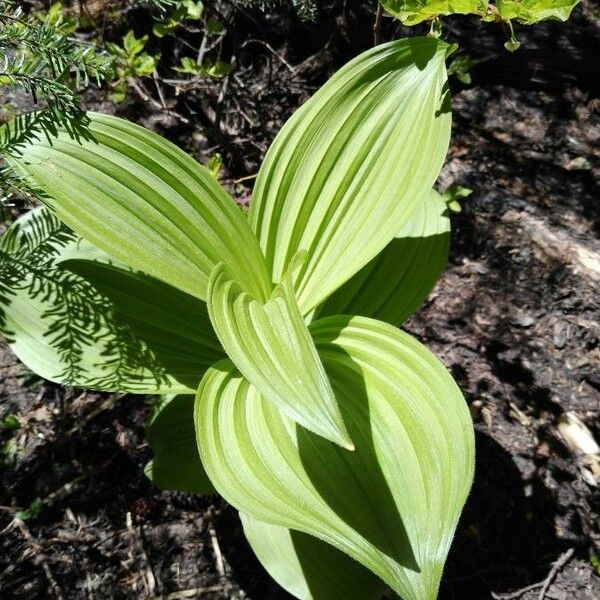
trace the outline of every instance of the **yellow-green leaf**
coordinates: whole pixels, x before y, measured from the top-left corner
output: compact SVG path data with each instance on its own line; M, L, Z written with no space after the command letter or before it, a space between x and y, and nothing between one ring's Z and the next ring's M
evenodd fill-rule
M194 392L207 366L225 356L210 324L205 303L158 280L124 266L83 240L63 224L46 208L37 208L16 221L0 239L0 331L7 339L12 349L24 364L44 378L84 388L124 392L151 393Z
M331 317L315 323L310 327L356 449L351 453L293 423L241 376L230 361L222 361L206 372L197 394L195 412L197 439L203 464L217 491L239 510L259 520L314 535L349 555L379 576L405 600L432 600L436 597L444 563L464 501L472 483L474 459L474 438L470 414L459 390L444 366L418 341L390 325L361 317Z
M379 600L385 586L382 581L358 563L332 546L308 534L260 521L240 512L245 535L259 561L278 584L291 594L301 600L330 600L341 597L345 600Z
M347 448L352 446L335 397L308 330L300 314L294 297L292 276L293 264L284 281L276 287L270 299L264 304L243 291L229 275L223 264L215 268L209 283L208 298L209 315L214 328L227 354L247 379L260 389L265 398L297 422L314 432Z
M330 297L318 311L320 317L339 314L360 315L375 318L399 326L418 308L431 291L438 279L447 261L450 242L450 223L446 203L435 190L431 190L419 203L409 221L383 251Z
M391 14L399 19L404 25L414 25L423 21L440 15L461 14L468 14L472 13L480 15L485 15L487 10L488 0L381 0L382 6Z
M208 170L174 145L155 133L116 117L91 113L90 132L94 139L76 139L63 132L51 140L41 136L21 147L19 156L8 157L9 165L47 195L44 200L62 221L84 238L110 255L201 299L205 299L208 276L217 263L224 262L246 290L263 299L271 292L271 285L259 247L242 212Z
M307 314L385 248L408 220L416 204L429 190L437 177L447 150L450 132L449 102L445 64L447 44L430 38L410 38L381 45L362 54L342 68L307 102L286 123L270 148L259 172L250 207L249 220L258 237L274 281L279 281L297 252L305 249L309 256L301 269L298 284L298 299L302 314Z
M580 0L496 0L496 6L501 17L507 20L514 19L527 24L532 24L544 20L551 19L565 21L570 17L571 13Z

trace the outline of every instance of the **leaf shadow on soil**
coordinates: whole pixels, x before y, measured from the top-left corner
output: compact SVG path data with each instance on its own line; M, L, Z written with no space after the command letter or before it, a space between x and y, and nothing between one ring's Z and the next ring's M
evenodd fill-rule
M560 508L543 482L536 478L525 482L511 455L490 436L481 431L476 431L476 468L474 484L462 515L446 566L439 599L460 599L475 598L483 600L491 597L491 591L498 593L514 590L543 579L546 574L547 564L565 549L555 536L554 519Z

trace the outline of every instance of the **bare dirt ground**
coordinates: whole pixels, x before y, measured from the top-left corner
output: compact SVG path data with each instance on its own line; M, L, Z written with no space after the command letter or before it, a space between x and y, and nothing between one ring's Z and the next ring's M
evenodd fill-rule
M503 49L501 32L450 19L448 36L474 55L487 59L472 70L473 85L453 84L454 132L439 189L455 183L474 189L453 222L453 245L449 266L430 298L405 327L438 354L454 375L472 409L477 431L477 476L448 561L440 598L462 600L496 598L600 599L600 579L589 559L600 552L600 489L579 458L570 453L558 434L558 422L568 410L580 417L600 441L600 183L600 79L597 68L600 45L600 15L592 2L584 2L569 24L550 23L522 30L524 49L510 57ZM15 432L0 432L0 442L14 441L0 468L0 597L20 599L138 598L277 599L288 598L265 574L245 543L235 511L220 500L158 491L144 477L141 469L151 454L144 440L144 422L151 409L146 399L68 390L28 375L4 344L0 348L0 415L17 414L23 426ZM231 8L226 14L236 69L226 80L170 97L167 111L133 96L117 112L165 134L204 162L217 149L224 155L224 182L243 204L250 198L252 181L233 181L255 173L266 147L288 115L338 66L371 44L375 3L335 3L324 10L316 24L302 24L284 11L263 15ZM43 501L39 515L23 523L13 515L39 497ZM100 94L88 99L88 106L114 113L115 107ZM393 22L384 19L380 34L383 41L398 33ZM510 593L547 579L549 583L517 594Z

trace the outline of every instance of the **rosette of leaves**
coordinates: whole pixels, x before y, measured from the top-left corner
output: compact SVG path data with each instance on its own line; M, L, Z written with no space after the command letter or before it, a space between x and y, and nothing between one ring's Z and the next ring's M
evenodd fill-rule
M290 118L273 143L261 167L248 214L243 213L207 169L158 135L114 117L90 113L92 140L75 140L62 133L50 142L42 137L8 159L16 173L44 191L45 206L15 222L0 245L2 329L21 360L44 377L77 386L124 392L168 394L149 424L148 436L156 454L145 471L159 486L199 493L218 493L240 511L248 540L268 572L297 598L379 598L386 586L407 600L435 598L455 528L472 481L474 456L473 429L466 403L448 371L420 342L398 328L431 290L447 259L449 224L444 201L432 189L447 151L450 128L445 61L448 45L431 38L410 38L370 49L345 66Z

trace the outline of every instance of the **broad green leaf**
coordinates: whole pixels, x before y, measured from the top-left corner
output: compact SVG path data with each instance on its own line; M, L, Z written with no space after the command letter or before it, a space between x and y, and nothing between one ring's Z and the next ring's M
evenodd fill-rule
M431 291L440 276L447 261L450 241L450 220L448 216L446 203L436 191L431 190L419 204L410 219L395 238L381 253L331 296L318 312L319 316L347 314L371 317L399 326L418 308Z
M301 600L330 600L334 598L342 598L346 600L376 600L381 597L384 586L380 580L359 564L332 546L312 536L280 526L262 522L240 512L245 535L258 559L274 580L289 593Z
M46 379L91 389L145 393L194 392L207 366L224 356L209 320L205 303L160 281L118 263L80 238L63 224L46 207L31 211L15 222L0 239L0 330L19 359L31 369Z
M548 19L552 19L564 21L568 20L572 11L581 0L496 0L496 6L501 17L507 20L514 19L527 24L531 24Z
M90 113L92 139L74 139L64 132L49 140L42 137L21 147L20 156L8 158L10 165L49 196L45 200L61 220L83 237L112 256L201 299L205 299L207 281L213 266L223 261L246 290L263 299L268 296L271 286L258 245L243 214L209 171L177 147L156 134L119 118Z
M215 494L214 489L201 463L195 438L193 414L194 414L194 395L175 395L165 397L157 408L146 427L146 437L153 451L153 458L145 467L144 472L154 484L163 489L180 491L198 494Z
M332 317L315 322L310 328L356 449L350 453L293 423L239 374L229 360L219 362L207 371L199 387L195 409L195 423L199 450L205 469L218 492L239 510L259 520L311 534L335 546L377 574L405 600L434 600L457 522L472 481L474 460L474 437L470 414L459 390L444 366L418 341L390 325L361 317Z
M444 60L448 45L431 38L411 38L380 45L362 54L345 66L290 118L274 141L259 172L249 212L250 222L259 239L274 281L279 281L298 250L307 250L308 259L302 268L298 284L298 299L302 314L307 314L385 248L407 221L418 201L428 192L438 175L448 147L451 121Z
M241 289L228 273L224 265L217 266L211 276L208 292L208 308L212 324L227 354L247 379L260 389L265 398L297 422L314 432L347 448L353 448L347 432L334 395L308 330L298 310L293 290L293 278L294 263L284 281L277 286L268 302L263 304Z
M423 21L440 15L461 14L468 14L472 13L482 15L486 14L488 4L488 0L381 0L381 3L385 10L397 18L405 25L414 25Z

